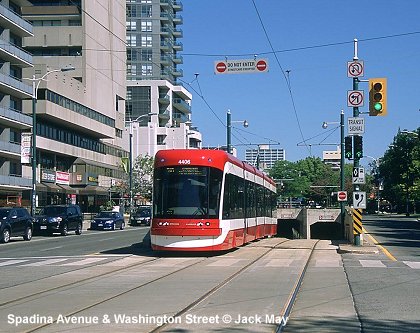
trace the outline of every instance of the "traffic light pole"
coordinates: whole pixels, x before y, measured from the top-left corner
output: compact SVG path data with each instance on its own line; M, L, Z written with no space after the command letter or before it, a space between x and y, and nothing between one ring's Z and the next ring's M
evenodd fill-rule
M355 39L354 42L354 55L353 60L356 61L358 60L358 48L357 39ZM353 169L360 166L360 157L356 156L356 154L354 154L353 159ZM355 91L359 90L359 78L357 77L353 77L353 91ZM354 244L357 245L361 245L361 236L362 235L358 234L354 236ZM360 115L359 108L357 107L353 107L353 117L357 117ZM353 188L354 191L358 191L359 189L358 185L354 183Z

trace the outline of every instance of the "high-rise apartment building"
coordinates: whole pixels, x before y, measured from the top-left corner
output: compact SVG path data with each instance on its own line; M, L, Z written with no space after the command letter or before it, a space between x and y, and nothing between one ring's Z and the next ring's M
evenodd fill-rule
M0 4L0 94L0 206L28 204L28 202L22 202L22 193L31 189L31 168L21 164L21 132L31 132L32 124L32 118L22 112L22 100L32 97L32 87L30 82L24 82L22 73L23 69L32 67L32 55L22 49L22 41L24 37L32 36L32 25L21 17L20 7L16 1L2 0Z
M177 80L184 75L179 67L184 62L179 53L184 48L179 40L184 35L180 27L184 21L180 13L184 7L179 0L126 0L127 10L127 82L126 119L131 125L133 136L133 157L146 154L153 156L159 149L186 148L201 148L201 134L195 127L191 126L191 106L192 94Z
M261 145L256 149L247 149L245 153L245 158L246 162L261 169L268 169L272 168L277 161L285 161L285 149L273 149L268 145Z
M115 181L124 177L120 159L129 155L124 148L123 137L125 126L126 72L126 7L124 1L105 0L87 1L76 0L68 1L54 0L50 1L30 0L27 6L21 7L22 16L33 24L33 37L24 37L23 48L33 54L34 69L24 70L24 76L39 78L45 76L45 80L36 80L37 90L37 178L38 206L54 203L75 202L81 205L84 212L99 210L100 205L108 199L111 186ZM29 100L24 106L24 111L29 114L33 111ZM73 65L74 71L60 72L59 69Z

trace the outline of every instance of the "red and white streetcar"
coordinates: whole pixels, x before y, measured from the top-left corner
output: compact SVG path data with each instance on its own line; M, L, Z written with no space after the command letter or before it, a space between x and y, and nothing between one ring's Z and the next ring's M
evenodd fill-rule
M259 238L276 234L277 225L276 210L276 187L274 181L266 175L252 166L221 150L187 150L177 149L159 151L155 157L153 204L153 218L150 232L152 249L170 251L220 251L237 247Z

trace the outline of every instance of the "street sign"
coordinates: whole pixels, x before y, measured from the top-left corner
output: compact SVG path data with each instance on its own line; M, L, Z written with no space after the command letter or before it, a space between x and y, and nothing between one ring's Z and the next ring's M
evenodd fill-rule
M351 135L357 135L364 134L365 130L365 119L361 117L349 117L348 120L348 134Z
M347 201L347 191L338 191L337 194L337 200L340 201Z
M353 167L352 183L355 184L365 184L365 171L363 167Z
M364 75L364 65L363 61L350 61L348 62L347 63L347 76L351 78L352 77L363 77Z
M366 192L356 191L354 191L353 194L353 207L356 209L366 209Z
M360 90L352 90L347 92L347 106L350 107L362 107L364 104L364 91Z
M21 135L21 164L29 164L31 161L31 152L32 134L29 132L22 132Z
M214 64L214 70L215 74L233 74L256 73L268 72L268 63L267 59L244 59L240 60L234 60L216 61Z

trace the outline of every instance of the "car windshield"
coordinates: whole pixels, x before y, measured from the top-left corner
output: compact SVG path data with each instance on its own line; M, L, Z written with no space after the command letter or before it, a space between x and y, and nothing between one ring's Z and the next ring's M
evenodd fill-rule
M136 215L142 217L150 217L151 215L151 210L149 209L141 209L136 212Z
M41 215L50 215L48 216L59 215L64 214L66 212L66 208L65 207L51 206L49 207L44 207L41 211Z
M116 217L116 213L114 212L101 212L95 217L102 218L111 218Z
M10 209L2 209L4 210L0 210L0 219L4 219L4 218L8 217L9 213L10 213Z

